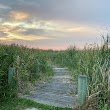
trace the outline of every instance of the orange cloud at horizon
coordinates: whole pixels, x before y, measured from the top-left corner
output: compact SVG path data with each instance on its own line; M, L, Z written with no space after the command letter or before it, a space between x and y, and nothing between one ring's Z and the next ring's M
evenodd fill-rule
M50 38L39 36L20 36L22 37L18 36L15 36L11 35L13 36L1 37L0 40L3 41L13 41L14 39L21 40L31 41L38 40L48 39Z
M25 12L17 11L12 11L10 12L10 16L12 19L19 20L24 20L28 18L29 16L29 14Z

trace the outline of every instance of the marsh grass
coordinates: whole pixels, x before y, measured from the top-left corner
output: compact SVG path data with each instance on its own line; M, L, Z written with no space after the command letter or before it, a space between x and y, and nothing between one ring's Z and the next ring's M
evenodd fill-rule
M50 76L52 72L51 68L49 67L52 65L47 63L49 62L53 62L54 64L67 67L72 71L71 74L73 77L74 81L77 81L79 75L82 74L86 74L88 78L88 93L87 97L86 104L84 107L84 110L109 110L108 106L110 106L110 94L108 90L108 75L110 75L110 47L109 42L110 44L110 39L107 35L107 38L102 37L104 42L101 46L95 45L91 46L87 46L82 50L77 50L75 46L71 47L66 50L62 51L51 51L53 50L45 51L32 49L28 49L28 48L22 46L12 45L9 46L1 44L0 47L0 87L1 91L0 92L0 96L4 97L7 93L11 93L11 92L8 88L10 87L9 86L7 82L7 78L8 68L11 67L16 67L17 71L16 70L17 75L16 79L17 83L17 88L19 92L23 93L33 86L32 85L36 80L41 79L42 81L42 76Z
M47 61L48 57L46 51L41 50L37 49L30 49L26 47L22 46L19 46L14 44L8 45L0 44L0 98L11 97L19 95L17 94L19 93L24 94L29 92L33 87L35 83L48 77L52 75L53 75L52 68L48 63ZM13 67L17 70L16 71L14 78L13 77L14 81L13 84L14 86L8 84L8 71L9 67Z
M109 92L108 91L108 75L110 75L110 39L108 36L105 39L103 36L103 41L104 41L102 45L100 46L96 45L98 44L92 45L84 46L86 47L82 50L77 50L75 46L71 47L64 51L56 52L53 61L62 66L66 66L70 69L72 70L71 74L73 77L76 82L78 78L78 77L81 73L81 75L83 74L87 75L88 79L88 93L86 105L85 107L87 107L84 109L88 109L93 108L90 110L104 110L104 107L108 105L109 107L110 105L110 103L108 103L108 99L110 96Z

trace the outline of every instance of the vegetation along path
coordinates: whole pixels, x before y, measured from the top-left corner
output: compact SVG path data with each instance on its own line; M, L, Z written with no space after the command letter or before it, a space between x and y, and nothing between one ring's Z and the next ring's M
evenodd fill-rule
M49 105L65 108L65 107L69 108L73 108L75 104L76 100L76 95L73 93L75 92L77 87L74 83L71 76L70 76L67 68L53 68L55 73L53 77L51 79L46 82L42 84L37 85L34 91L31 91L30 95L25 96L25 97L33 100L39 103L47 104Z

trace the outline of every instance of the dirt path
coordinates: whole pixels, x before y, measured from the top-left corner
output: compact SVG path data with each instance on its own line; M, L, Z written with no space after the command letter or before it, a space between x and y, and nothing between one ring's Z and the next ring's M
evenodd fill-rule
M75 90L76 92L76 85L74 85L74 83L71 76L70 76L68 71L67 68L53 68L55 73L53 77L47 82L46 83L37 85L34 91L31 91L30 95L26 96L25 97L33 100L39 103L41 103L55 106L59 107L63 107L63 108L67 107L69 108L74 107L76 100L76 96L72 93L74 93Z

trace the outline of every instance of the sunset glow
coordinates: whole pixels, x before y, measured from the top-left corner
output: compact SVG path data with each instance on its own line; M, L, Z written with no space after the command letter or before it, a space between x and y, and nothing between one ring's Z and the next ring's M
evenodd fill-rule
M15 11L11 11L13 12L10 12L10 16L12 19L19 20L23 20L28 18L29 16L27 13Z
M65 49L71 45L76 45L79 47L84 47L84 46L87 42L88 44L97 43L99 44L101 40L100 34L106 34L110 24L109 17L107 19L106 16L109 16L109 11L108 13L109 7L109 1L103 2L98 0L98 1L93 0L92 2L86 0L84 3L80 0L75 1L73 0L68 1L66 0L61 1L53 0L54 1L48 0L43 1L35 0L18 0L14 1L10 0L0 0L0 41L2 42L13 43L30 46L37 48L56 49ZM100 1L100 3L97 8L96 6L95 8L95 4L99 3ZM103 5L105 6L107 7L103 7Z

